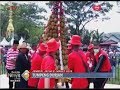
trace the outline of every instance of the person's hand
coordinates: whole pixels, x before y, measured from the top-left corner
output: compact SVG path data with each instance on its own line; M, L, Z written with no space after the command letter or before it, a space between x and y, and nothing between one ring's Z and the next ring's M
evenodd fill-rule
M65 77L64 82L68 82L71 83L71 78L66 78Z
M66 66L68 65L64 66L64 70L69 70L68 66Z

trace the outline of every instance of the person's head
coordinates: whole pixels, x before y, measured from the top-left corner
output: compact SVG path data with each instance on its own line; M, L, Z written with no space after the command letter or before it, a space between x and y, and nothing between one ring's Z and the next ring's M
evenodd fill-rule
M59 42L58 42L53 38L51 39L46 43L47 47L46 52L54 55L59 48L60 44Z
M82 45L81 41L81 37L78 35L73 35L70 41L69 42L72 46L73 49L80 49L78 48Z
M77 45L71 44L72 48L72 50L79 50L80 46L81 45Z
M67 54L70 54L72 50L72 45L70 44L66 45L68 46L67 49Z
M88 51L91 53L94 53L94 44L90 44L88 47Z
M14 40L13 43L13 48L16 49L17 49L18 45L19 45L19 41L18 40Z
M47 47L45 43L41 43L38 48L39 54L43 55L47 53L46 52Z
M27 43L25 42L22 43L22 44L18 46L19 51L22 53L28 53Z
M100 53L102 49L101 45L97 46L95 49L94 47L94 52L95 54Z

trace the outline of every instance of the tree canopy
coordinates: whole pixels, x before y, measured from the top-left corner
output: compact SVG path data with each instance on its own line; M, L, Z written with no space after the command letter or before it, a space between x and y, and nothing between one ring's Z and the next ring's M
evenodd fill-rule
M25 4L25 3L23 4L13 3L13 6L16 6L16 10L13 10L13 25L15 29L15 34L16 38L20 39L21 36L25 38L28 41L35 41L35 40L33 40L31 39L37 38L36 41L37 41L39 40L41 33L42 35L43 29L43 24L42 19L46 20L44 19L47 19L40 13L45 12L47 12L44 8L38 7L39 6L34 3ZM5 34L7 29L9 17L9 11L8 9L9 5L7 4L3 5L1 5L1 15L0 17L1 21L0 25L1 29L1 33L2 37L5 37Z
M67 18L67 22L70 30L71 30L71 34L74 34L81 35L85 40L83 40L83 43L88 44L89 40L90 42L91 32L88 32L90 31L86 29L86 25L91 22L91 21L96 19L101 16L105 16L107 12L108 13L112 8L114 6L109 3L111 2L105 1L63 1L63 5L65 13ZM99 11L94 11L93 8L94 5L99 5L101 6L101 10ZM45 4L48 5L51 9L52 5L53 3L54 5L54 1L51 1L48 3ZM86 41L87 38L88 41ZM98 30L97 32L99 33ZM96 37L97 39L97 34Z

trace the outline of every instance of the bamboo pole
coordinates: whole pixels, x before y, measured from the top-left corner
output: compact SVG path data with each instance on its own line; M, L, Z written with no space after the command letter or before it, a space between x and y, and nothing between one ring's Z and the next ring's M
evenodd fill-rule
M60 14L61 10L60 7L62 7L62 2L60 1L58 1L58 7L59 5L58 12L58 37L62 36L60 34L61 29L60 31ZM59 56L60 60L61 70L63 70L63 68L64 70L63 65L62 52L62 50L61 41L59 37L60 48L59 46Z

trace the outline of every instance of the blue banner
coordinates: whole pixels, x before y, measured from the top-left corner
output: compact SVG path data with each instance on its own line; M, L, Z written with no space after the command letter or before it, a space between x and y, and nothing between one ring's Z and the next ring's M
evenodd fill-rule
M74 73L68 72L70 73L60 72L55 72L57 73L53 72L35 72L31 73L31 78L114 78L115 76L115 69L113 66L112 72L105 73L101 72L97 73L99 72L95 73L96 72L85 73Z

